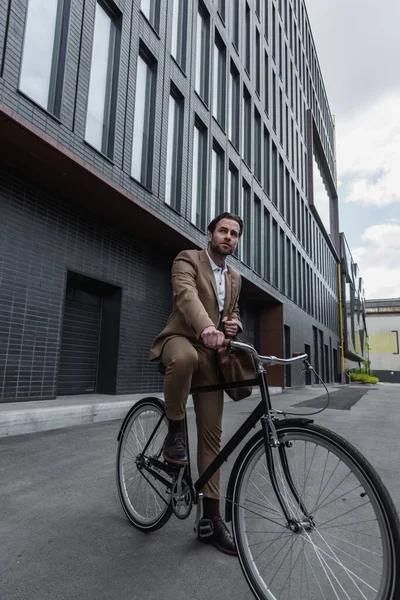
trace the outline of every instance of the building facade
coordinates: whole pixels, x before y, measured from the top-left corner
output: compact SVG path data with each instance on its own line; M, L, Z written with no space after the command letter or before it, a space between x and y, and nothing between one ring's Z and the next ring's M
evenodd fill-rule
M369 329L366 317L366 300L363 279L361 278L358 265L354 262L348 242L344 234L340 233L341 245L341 272L342 310L342 326L344 366L346 371L356 368L360 368L364 362L368 360L369 356L368 343Z
M247 337L264 353L290 356L292 351L306 351L325 380L331 381L339 375L339 311L337 271L340 253L334 146L334 128L304 2L300 0L84 0L0 0L0 399L6 401L53 398L57 395L96 392L118 394L161 389L162 380L148 358L151 341L163 326L170 311L170 269L173 258L181 249L205 247L207 222L225 209L241 214L246 227L237 253L229 261L242 275L241 309ZM288 386L315 383L299 374L301 369L273 367L269 375L271 384ZM321 181L325 200L325 220L318 203L317 180Z
M369 335L369 358L374 375L384 382L400 383L400 358L399 343L400 321L400 298L394 298L392 299L375 299L366 301L366 318Z

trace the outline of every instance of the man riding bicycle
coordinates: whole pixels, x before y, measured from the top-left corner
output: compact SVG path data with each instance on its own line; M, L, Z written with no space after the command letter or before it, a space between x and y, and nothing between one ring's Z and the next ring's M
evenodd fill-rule
M183 251L175 258L172 268L173 309L165 327L153 343L151 350L151 360L161 360L166 368L164 385L165 407L168 423L168 431L163 448L164 460L182 467L188 461L184 430L184 422L187 399L191 386L220 384L217 355L223 346L225 335L231 337L242 330L238 305L241 282L241 275L226 263L226 257L234 253L243 230L243 220L236 215L225 212L214 218L208 226L208 249ZM219 452L221 443L223 404L223 391L192 394L196 416L198 447L197 457L199 476L203 473ZM231 535L220 514L220 475L219 470L204 487L203 516L199 525L198 539L202 542L212 544L227 554L236 555L236 549Z

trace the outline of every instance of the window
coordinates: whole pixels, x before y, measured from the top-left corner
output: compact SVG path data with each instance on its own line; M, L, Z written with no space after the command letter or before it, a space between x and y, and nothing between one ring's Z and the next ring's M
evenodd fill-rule
M211 196L210 219L212 219L217 215L224 211L224 157L224 153L218 144L214 141L212 153L211 182Z
M261 182L261 121L261 117L255 107L254 110L254 174L258 181Z
M271 243L270 220L270 213L265 207L264 212L264 265L264 277L269 283L271 280Z
M286 294L286 281L285 258L285 235L283 230L279 227L279 236L280 258L280 290L282 294Z
M285 202L286 206L285 211L285 219L288 225L291 226L291 218L290 191L290 177L289 172L285 167Z
M239 173L235 166L230 161L229 165L228 176L228 190L227 211L235 214L239 214Z
M231 22L232 40L235 47L238 51L239 45L239 0L230 0L231 8Z
M259 274L261 274L261 200L254 194L254 223L253 240L253 244L254 270Z
M187 4L186 0L173 0L172 13L172 32L171 53L173 57L183 70L185 70L186 64L186 45L187 33L186 29L187 17Z
M213 83L213 115L222 128L225 129L226 95L226 49L219 35L216 32L214 47L214 60Z
M289 298L292 298L292 259L291 246L290 239L286 237L286 263L285 267L286 275L286 293Z
M159 30L160 12L160 0L141 0L141 11L157 32Z
M192 193L192 198L191 221L204 232L206 224L206 204L207 182L207 129L200 121L196 121L194 128L193 153Z
M269 114L269 60L267 52L264 52L264 109L267 114Z
M196 57L195 86L196 91L206 104L208 104L209 90L209 39L210 35L209 30L209 16L199 2L199 11L197 17Z
M276 79L276 75L274 71L273 70L272 77L272 108L273 112L272 117L272 124L275 131L276 131L277 121L277 92Z
M277 207L278 203L278 164L277 149L273 141L272 144L272 190L271 199L273 204Z
M274 5L272 5L272 24L271 22L272 30L272 56L275 63L276 61L276 11Z
M229 95L229 120L228 125L229 133L228 131L229 138L236 150L239 150L239 139L240 117L240 78L239 73L231 60Z
M218 6L218 12L224 22L225 18L225 0L218 0L217 4Z
M284 194L284 164L282 159L279 155L279 173L278 171L279 179L279 211L283 216L284 214L285 207L284 204L284 199L285 201Z
M155 110L156 84L156 78L157 64L154 58L148 53L144 47L141 47L138 58L137 69L135 102L134 125L132 146L131 175L137 180L151 190L152 180L153 155L154 137L154 121L153 117Z
M70 0L28 0L25 33L20 76L20 90L41 106L56 116L60 116L68 31L70 7Z
M255 89L258 96L260 96L260 74L261 62L260 64L261 57L260 38L260 34L257 28L256 29L256 51L255 49L256 54L255 59L256 67L255 82Z
M243 122L242 133L243 145L242 156L247 165L251 168L251 124L252 117L251 100L251 96L247 89L244 86L243 95Z
M266 126L264 126L264 189L268 196L270 195L270 136L268 130Z
M244 179L243 181L243 219L244 225L242 241L242 260L245 264L250 265L251 239L251 188Z
M95 17L88 99L85 135L85 140L99 151L112 158L113 153L115 126L116 102L118 79L120 36L119 20L117 21L97 2Z
M167 151L166 174L165 202L179 212L181 207L182 163L183 133L184 99L174 86L171 86L171 92L169 100L169 113L168 128Z
M268 41L269 35L269 6L270 0L265 0L264 5L264 35L267 41Z
M251 64L251 43L250 36L251 38L251 33L250 8L246 1L245 10L245 37L244 42L245 68L249 75L250 74Z
M272 278L272 282L274 286L278 288L279 282L279 267L278 244L278 226L276 221L272 218Z

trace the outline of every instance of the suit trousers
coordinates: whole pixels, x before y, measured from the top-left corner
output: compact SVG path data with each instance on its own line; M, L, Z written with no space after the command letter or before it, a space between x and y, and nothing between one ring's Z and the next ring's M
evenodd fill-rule
M194 345L186 338L181 336L175 336L165 343L161 356L162 361L166 368L164 387L165 404L167 417L172 420L182 420L185 416L187 399L191 386L212 385L220 383L217 361L217 350L205 348L202 344ZM193 395L197 429L197 461L199 476L203 473L213 460L220 450L222 431L223 399L223 390L214 392L198 393ZM220 499L220 473L218 470L203 488L204 497Z

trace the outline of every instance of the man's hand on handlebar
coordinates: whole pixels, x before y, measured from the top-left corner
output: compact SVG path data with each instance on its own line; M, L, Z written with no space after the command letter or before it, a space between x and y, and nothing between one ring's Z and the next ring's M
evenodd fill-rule
M204 329L201 334L202 341L206 347L216 349L221 349L224 347L224 343L225 337L224 333L218 330L213 326L209 326Z

